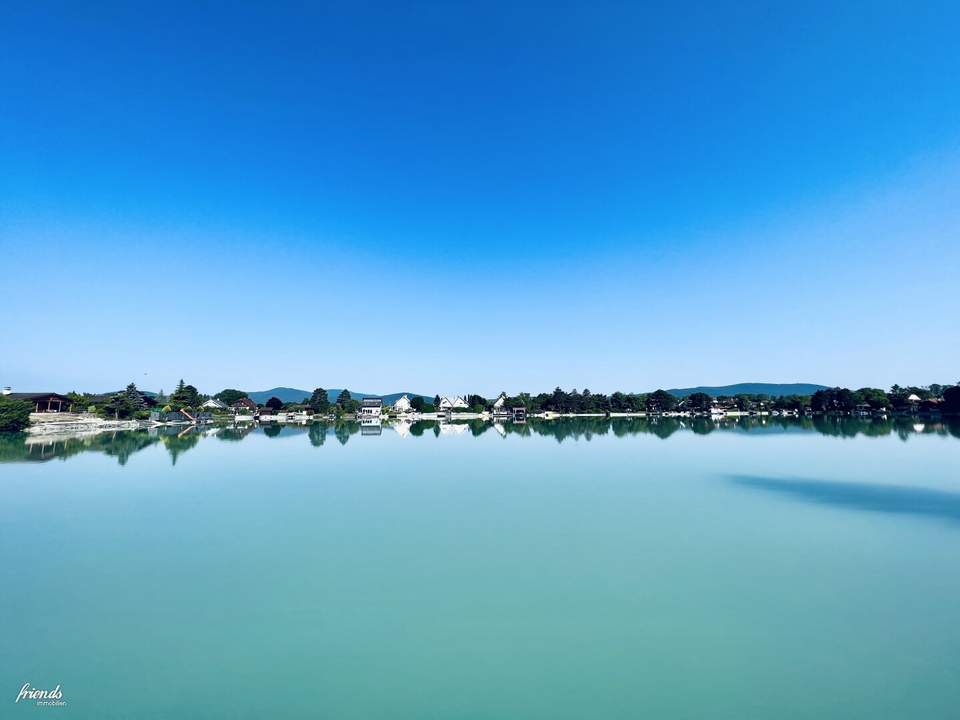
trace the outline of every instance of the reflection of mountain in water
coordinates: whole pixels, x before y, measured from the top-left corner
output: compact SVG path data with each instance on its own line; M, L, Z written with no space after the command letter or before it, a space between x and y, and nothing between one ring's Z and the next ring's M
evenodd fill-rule
M666 439L678 432L689 432L698 435L725 432L765 435L789 433L815 433L839 438L896 436L905 441L918 434L960 437L960 419L919 423L910 418L867 418L818 416L813 418L753 417L712 419L704 417L690 418L664 417L581 417L552 420L529 419L526 423L493 423L480 420L441 423L434 420L408 421L383 424L402 437L421 437L428 433L436 437L469 434L476 437L492 430L502 438L538 436L554 438L557 442L586 440L610 434L617 437L647 434ZM286 425L274 423L259 427L254 424L199 430L195 427L162 427L144 431L122 431L70 437L29 436L22 434L0 434L0 462L43 462L57 458L64 459L83 452L99 452L117 459L120 464L125 464L132 454L158 442L162 443L175 465L180 455L197 446L202 437L236 443L258 433L270 438L291 438L305 434L313 447L323 446L330 434L343 445L361 431L361 423L345 421L334 423L315 423L307 425ZM380 423L363 430L364 434L380 434Z

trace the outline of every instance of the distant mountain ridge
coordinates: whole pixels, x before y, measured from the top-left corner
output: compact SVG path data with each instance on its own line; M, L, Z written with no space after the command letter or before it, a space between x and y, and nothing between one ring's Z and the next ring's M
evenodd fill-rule
M726 386L701 386L690 388L670 389L666 392L678 397L686 397L694 393L702 392L712 396L731 396L739 394L764 394L774 397L793 395L811 395L819 390L827 389L829 386L807 383L791 383L787 384L765 383L740 383Z
M312 390L304 390L286 387L278 387L267 390L259 391L247 391L248 396L259 404L263 404L272 397L276 397L286 403L297 403L309 398L312 394ZM351 397L355 399L372 398L381 398L385 404L392 404L404 394L412 399L420 394L409 392L399 392L382 395L350 391ZM327 389L328 400L334 403L343 389ZM423 395L419 395L431 402L433 398Z
M828 386L808 383L791 383L787 384L767 383L741 383L723 386L701 386L689 388L677 388L668 390L672 395L683 398L697 392L703 392L712 396L746 394L764 394L774 397L789 395L811 395L818 390L829 388ZM249 391L248 396L259 404L263 404L271 397L276 397L286 403L301 402L312 395L312 390L305 390L287 387L278 387L267 390L257 391ZM351 395L354 399L373 398L381 398L385 404L392 404L403 395L413 398L419 396L432 403L432 397L411 392L399 392L382 395L351 391ZM341 388L327 389L329 402L335 402L342 390Z

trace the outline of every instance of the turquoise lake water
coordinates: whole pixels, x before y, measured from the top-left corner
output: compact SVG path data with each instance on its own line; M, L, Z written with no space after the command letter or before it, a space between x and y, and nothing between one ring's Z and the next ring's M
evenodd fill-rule
M0 438L0 717L127 718L698 718L957 718L960 703L960 427L917 420L726 423L595 419L510 426L296 427L175 434L123 433L81 441L26 445L21 437ZM65 707L43 708L15 698L26 682L39 689L61 685Z

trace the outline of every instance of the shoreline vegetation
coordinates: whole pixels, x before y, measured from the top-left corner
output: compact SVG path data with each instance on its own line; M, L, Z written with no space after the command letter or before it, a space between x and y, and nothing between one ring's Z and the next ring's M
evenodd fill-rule
M681 397L661 389L648 393L592 393L589 389L565 391L558 387L551 393L507 395L504 391L495 400L472 394L450 400L436 395L432 403L422 396L403 396L390 406L375 398L357 399L343 389L332 402L326 390L317 388L300 402L284 402L275 396L257 404L242 390L227 388L209 397L182 380L171 395L144 393L131 383L122 391L100 395L74 392L59 397L57 411L40 412L30 402L13 394L0 396L0 433L25 431L36 434L91 433L165 426L258 423L296 423L399 419L407 421L508 420L578 418L632 418L658 417L697 418L857 416L862 417L912 416L935 417L960 414L960 385L894 386L888 391L875 388L828 388L809 395L785 395L743 394L715 397L700 391Z

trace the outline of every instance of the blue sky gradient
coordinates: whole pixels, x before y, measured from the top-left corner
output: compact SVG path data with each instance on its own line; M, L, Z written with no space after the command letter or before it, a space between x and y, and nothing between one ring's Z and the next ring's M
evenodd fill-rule
M0 247L4 325L0 382L22 390L111 390L132 380L144 387L170 389L181 376L209 393L225 387L347 387L366 392L482 393L576 387L604 391L757 381L886 385L960 381L957 278L960 267L960 4L867 2L839 4L486 4L411 3L265 4L259 8L225 3L22 4L0 10Z

